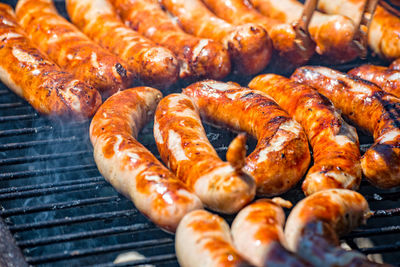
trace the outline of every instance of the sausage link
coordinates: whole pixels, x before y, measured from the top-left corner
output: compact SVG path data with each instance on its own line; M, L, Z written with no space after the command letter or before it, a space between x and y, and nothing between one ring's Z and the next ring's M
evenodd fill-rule
M333 63L342 63L350 61L356 58L358 55L357 51L353 45L352 39L356 29L352 20L342 15L329 15L315 11L310 22L308 29L311 37L316 44L316 52L321 55L332 64ZM301 16L304 6L296 0L248 0L259 12L266 16L284 23L291 24L297 23Z
M363 223L370 214L368 204L364 197L358 193L350 190L342 189L330 189L315 193L299 202L292 210L288 218L285 229L285 234L290 249L296 252L300 257L309 261L315 266L343 267L354 266L388 266L371 262L366 259L365 255L355 251L348 251L339 247L339 241L338 237L349 232Z
M99 46L93 42L65 19L58 14L52 0L19 0L16 9L17 19L35 45L46 54L62 68L72 73L78 78L86 82L99 90L103 97L107 97L120 90L127 88L132 83L133 75L125 69L124 64L118 58Z
M288 251L281 245L286 243L283 231L283 227L285 220L285 214L281 207L270 200L266 199L261 199L249 205L240 211L233 221L231 229L234 244L236 248L244 258L257 267L281 265L284 266L308 266Z
M158 105L155 116L154 135L158 149L163 160L176 175L181 180L199 197L203 204L213 210L225 213L235 213L254 198L255 192L255 184L253 179L239 169L237 170L229 163L221 160L208 140L200 119L198 112L192 101L188 96L181 94L171 94L163 99Z
M229 55L226 49L220 43L207 39L199 38L185 33L171 17L161 9L161 7L156 0L110 0L113 4L126 24L154 42L167 48L174 52L180 63L180 78L206 78L221 79L228 75L231 69L231 65Z
M315 45L308 36L297 36L293 26L278 21L264 16L262 15L256 10L245 0L203 0L204 3L218 16L227 21L236 25L241 25L247 23L253 23L260 24L268 33L271 38L274 48L280 56L284 57L289 63L296 65L301 65L307 62L314 52Z
M223 126L238 131L244 131L258 139L257 147L246 159L245 170L255 178L257 186L257 193L263 195L276 195L287 191L297 183L305 173L310 163L310 155L306 136L300 125L295 121L269 97L262 93L230 83L226 83L208 80L190 85L182 91L194 100L203 118L210 123Z
M234 73L245 75L251 75L259 72L265 68L269 62L272 52L272 45L268 34L261 26L254 24L248 24L239 26L235 26L217 17L199 0L162 0L160 1L168 11L178 18L180 24L185 31L198 37L209 38L214 40L223 44L231 56L231 60L233 64Z
M78 119L84 119L92 116L101 104L101 96L94 88L74 78L71 74L64 72L37 49L33 45L17 22L13 11L11 7L5 4L0 3L0 79L14 92L25 99L40 113L52 116L71 117Z
M286 111L297 121L303 126L307 135L313 150L314 164L310 169L307 174L302 187L307 196L321 190L332 188L358 189L361 181L361 169L358 136L355 129L344 121L331 102L316 91L308 86L297 83L279 75L271 74L264 74L256 77L249 83L249 87L264 92L270 96Z
M298 82L306 84L315 88L322 94L331 100L334 105L347 117L362 128L368 131L373 135L375 142L365 153L361 159L361 166L364 174L369 181L374 185L381 188L392 188L400 185L400 124L399 120L400 116L400 99L397 98L383 91L378 87L371 83L331 69L323 67L303 67L296 70L291 78Z
M178 261L181 267L212 267L216 266L233 267L239 267L251 266L237 253L232 244L232 240L228 224L220 217L204 210L197 210L187 214L182 220L177 229L175 240L175 248Z
M371 82L376 84L383 90L397 97L400 97L400 71L390 69L382 66L378 66L367 64L358 67L353 69L348 72L350 74Z
M108 182L112 184L115 189L133 201L138 210L151 219L154 223L168 231L174 231L182 217L191 210L199 209L203 206L198 198L187 190L186 186L181 182L166 168L143 146L135 139L143 126L150 120L158 102L162 96L158 90L147 87L138 87L123 91L109 98L100 108L92 120L90 127L90 138L94 148L94 156L98 169Z
M378 5L373 16L368 33L368 43L371 49L382 57L391 60L395 59L400 57L400 18L392 14L382 7L383 6ZM338 0L334 1L328 0L320 0L318 3L318 8L323 11L330 14L340 14L351 18L355 21L358 22L362 13L363 8L366 1L364 0Z
M66 0L66 6L69 16L75 25L84 32L87 36L106 49L114 53L127 63L128 70L136 74L142 83L157 87L168 87L177 81L179 73L179 67L178 62L173 53L169 50L155 44L151 41L123 24L113 7L108 0Z

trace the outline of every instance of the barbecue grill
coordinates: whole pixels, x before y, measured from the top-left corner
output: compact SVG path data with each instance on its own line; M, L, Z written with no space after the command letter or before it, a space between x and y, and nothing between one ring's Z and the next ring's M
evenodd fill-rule
M89 122L73 122L69 123L53 121L39 115L30 105L0 84L0 237L0 264L6 262L11 266L23 266L27 263L36 266L94 266L135 266L149 264L160 266L178 266L174 250L174 236L162 231L138 212L132 203L113 189L99 173L93 159L93 152L88 135ZM384 262L400 266L400 190L378 190L363 180L360 191L367 199L374 214L367 225L355 230L343 239L350 247L368 255L380 254ZM236 134L224 130L205 125L208 137L220 155L224 160L227 147ZM153 137L152 122L139 133L139 141L158 157L157 149ZM364 61L359 60L350 64L331 67L344 71L366 62L385 64L373 56ZM282 196L295 203L304 197L301 188L298 186ZM144 256L123 263L114 262L118 255L134 251ZM359 132L362 152L366 150L372 142L371 137ZM55 1L61 14L66 15L63 1ZM233 80L245 85L249 81L231 76L226 80ZM249 140L250 152L255 140ZM224 216L230 223L234 216ZM17 1L5 1L14 6ZM178 86L170 91L180 91ZM314 63L320 63L319 59L314 59Z

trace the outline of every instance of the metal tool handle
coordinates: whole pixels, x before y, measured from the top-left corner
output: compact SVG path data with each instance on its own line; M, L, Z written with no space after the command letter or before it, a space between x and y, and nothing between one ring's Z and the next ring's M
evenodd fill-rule
M292 25L294 29L296 34L296 38L295 41L299 47L305 50L307 46L308 47L313 43L308 30L308 26L310 22L318 3L318 0L306 0L304 7L303 12L299 20Z

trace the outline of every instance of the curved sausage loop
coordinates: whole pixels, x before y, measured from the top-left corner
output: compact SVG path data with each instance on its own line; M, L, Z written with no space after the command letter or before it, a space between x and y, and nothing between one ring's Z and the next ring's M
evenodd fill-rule
M285 220L285 214L280 204L287 206L287 201L275 198L271 200L267 199L261 199L247 206L238 213L232 224L232 235L235 246L244 258L257 267L281 265L284 266L309 266L293 254L285 249L286 242L283 231L283 227Z
M248 133L258 140L256 148L246 159L244 170L255 178L257 186L257 193L261 195L278 195L290 189L300 180L305 173L310 163L310 153L307 139L302 127L274 102L270 97L263 93L239 86L233 83L227 83L211 80L205 80L193 84L184 89L183 93L192 98L198 108L203 119L212 124L229 128L233 130Z
M186 186L182 183L166 168L143 146L135 139L141 129L152 117L155 109L162 95L158 90L147 87L137 87L120 92L109 98L100 108L94 117L90 126L90 136L94 149L94 157L99 170L106 180L112 184L115 189L133 201L138 210L148 217L156 224L166 230L174 232L181 218L190 211L202 208L202 204L198 198L187 190Z
M368 204L364 197L357 192L345 189L330 189L318 192L300 201L293 209L288 217L284 232L288 243L288 248L295 252L301 257L316 266L386 266L368 261L364 255L355 251L347 251L339 247L339 237L351 231L363 223L370 215Z
M358 137L355 128L346 123L330 101L321 95L314 89L306 85L300 84L284 77L273 74L263 74L254 78L249 84L250 88L264 92L270 96L298 122L303 126L307 135L313 151L314 164L308 172L302 186L303 191L308 195L325 189L336 188L343 188L355 190L360 186L362 172L360 161L360 155Z
M251 267L238 253L234 248L230 232L229 225L220 217L204 210L197 210L187 214L182 220L177 229L175 240L175 248L178 261L181 267L212 267L216 266L235 267Z
M298 82L306 84L315 88L323 95L332 101L336 108L338 109L353 122L373 135L375 142L365 153L361 159L361 166L364 174L370 183L378 187L383 188L390 188L400 186L400 106L400 99L383 91L377 86L371 83L340 72L324 67L305 66L297 69L291 78Z
M200 198L204 205L213 210L225 213L235 213L254 198L255 192L255 183L252 177L242 170L244 159L246 153L245 146L245 137L242 135L235 139L228 152L228 157L232 163L222 161L208 140L200 118L198 110L191 99L187 96L182 94L172 94L162 99L158 106L155 115L154 132L155 140L162 159L176 175L182 181Z

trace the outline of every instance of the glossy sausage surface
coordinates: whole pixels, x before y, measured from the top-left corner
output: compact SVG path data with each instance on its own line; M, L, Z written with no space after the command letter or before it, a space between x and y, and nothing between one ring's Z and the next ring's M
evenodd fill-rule
M352 20L344 16L327 14L315 11L310 22L308 29L311 36L316 45L316 52L331 63L342 63L350 61L357 57L357 51L352 43L353 35L356 29ZM264 15L277 20L283 23L292 24L297 23L302 14L304 6L298 0L248 0L257 10Z
M343 120L340 114L329 100L321 95L314 89L308 86L297 83L280 75L270 74L263 74L254 78L249 84L250 88L264 92L270 96L286 111L298 122L303 126L307 135L313 151L314 164L309 170L303 183L302 189L307 196L321 190L332 188L343 188L356 190L360 186L362 170L361 172L360 155L358 137L355 129Z
M251 75L259 72L265 68L269 62L272 52L272 45L268 33L261 26L254 24L247 24L239 26L235 26L217 17L203 4L201 0L162 0L161 3L170 13L177 17L179 23L185 31L198 37L209 38L214 40L223 44L230 54L233 66L234 73L245 75Z
M237 252L233 246L229 225L220 217L204 210L198 210L189 213L183 218L177 229L175 240L175 248L178 261L181 267L212 267L216 266L233 267L239 267L251 266Z
M255 150L247 157L244 169L255 178L257 186L257 193L263 195L278 195L288 190L296 184L305 173L310 162L310 155L306 136L300 125L295 121L270 98L263 93L239 86L233 83L226 83L210 80L195 83L182 90L186 95L190 96L198 107L201 115L207 122L219 126L227 127L234 130L247 132L258 140Z
M400 57L400 18L387 11L382 6L378 5L371 22L368 34L368 43L371 49L382 57L391 60L395 59ZM320 0L318 3L318 8L323 11L330 14L340 14L352 18L355 22L359 21L364 6L365 0L338 0L334 1L328 0Z
M124 68L124 63L117 57L93 42L73 25L58 14L52 0L19 0L16 9L16 14L19 22L35 45L42 51L46 53L54 62L62 68L74 74L77 78L82 80L93 86L101 93L103 97L107 97L130 86L134 78L132 74Z
M234 24L239 25L250 23L254 23L259 24L265 28L271 38L275 51L291 64L296 65L304 64L314 54L315 45L308 36L298 36L292 25L286 24L262 15L256 10L245 0L203 0L204 3L218 16Z
M90 136L94 149L94 158L100 172L105 178L118 191L133 201L138 210L148 217L157 225L168 231L174 231L182 217L191 210L199 209L203 206L200 201L194 194L190 193L185 185L181 182L165 167L142 145L135 139L141 129L152 117L157 104L162 96L158 90L147 87L138 87L123 91L113 96L102 105L94 117L90 126Z
M213 210L225 213L235 213L254 198L255 192L255 183L252 177L242 171L240 167L237 169L229 163L221 160L208 140L200 118L199 113L193 102L188 96L181 94L172 94L162 99L158 106L155 114L154 131L155 140L162 159L176 175L181 180L198 196L205 206Z
M94 88L83 82L76 79L69 73L63 71L36 48L26 36L24 32L17 22L13 11L11 7L5 4L0 3L0 80L14 92L25 99L40 113L52 116L71 117L78 119L84 119L92 116L101 104L101 96Z
M383 90L397 97L400 97L400 71L387 68L387 67L372 65L367 64L353 69L348 72L350 74L371 82L376 84Z
M180 77L193 79L200 78L206 78L221 79L228 75L231 69L231 65L229 55L223 45L210 39L199 38L185 33L171 17L165 12L162 9L156 0L110 0L117 10L125 24L156 43L169 49L174 52L178 59L180 64Z
M125 61L129 70L136 75L141 83L152 86L166 88L176 82L179 74L179 66L174 54L169 50L163 47L157 45L137 32L124 25L111 4L108 0L66 0L66 6L69 16L75 25L89 37L104 48L112 52Z
M337 71L324 67L314 67L308 66L297 69L291 78L297 81L311 86L318 90L321 94L329 98L338 109L353 122L373 135L375 142L365 153L362 157L361 164L363 172L366 177L373 185L383 188L388 188L400 186L400 124L399 120L400 116L400 99L383 91L377 86L371 83Z

